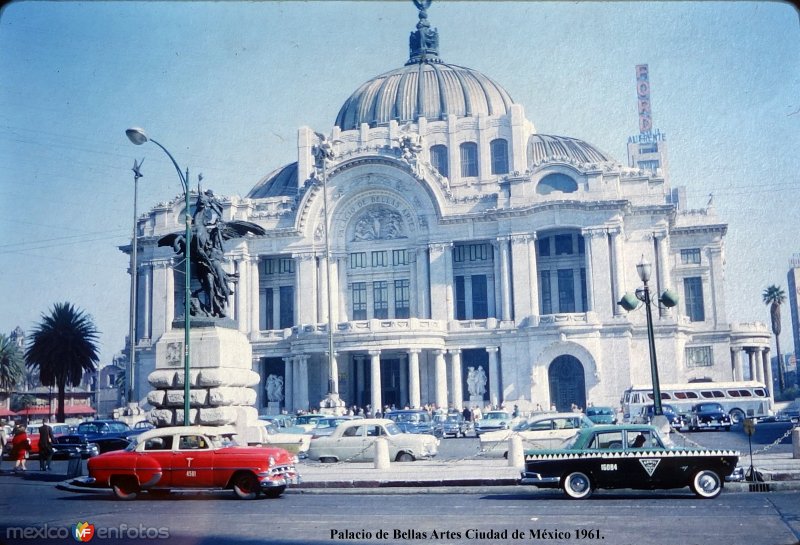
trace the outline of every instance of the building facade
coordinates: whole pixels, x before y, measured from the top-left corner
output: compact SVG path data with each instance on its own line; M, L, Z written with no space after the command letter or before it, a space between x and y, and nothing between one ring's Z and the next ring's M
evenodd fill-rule
M290 411L318 407L329 388L328 328L332 326L335 351L334 384L346 405L462 407L469 404L517 404L524 409L616 404L627 385L651 381L644 309L626 313L617 303L623 294L641 286L635 266L643 257L653 264L652 291L675 290L682 300L675 309L655 309L655 340L662 381L768 379L769 332L763 324L732 324L727 317L724 290L725 223L709 207L688 211L667 183L663 159L655 169L625 166L591 144L573 137L541 134L501 85L475 70L443 62L438 53L438 37L422 9L417 29L411 34L409 62L361 84L342 106L333 127L317 132L305 126L297 131L297 158L261 179L244 197L223 197L225 218L254 222L266 228L266 235L233 240L226 248L227 267L238 280L228 310L253 347L253 369L262 376L258 404L266 408L265 380L271 375L284 379L283 407ZM183 312L183 271L170 248L157 247L159 237L182 229L183 198L156 206L138 221L137 395L144 400L149 388L145 379L154 366L154 344ZM315 153L328 146L333 153L323 166L315 162ZM468 381L480 367L486 384ZM640 147L629 147L629 153L647 154Z

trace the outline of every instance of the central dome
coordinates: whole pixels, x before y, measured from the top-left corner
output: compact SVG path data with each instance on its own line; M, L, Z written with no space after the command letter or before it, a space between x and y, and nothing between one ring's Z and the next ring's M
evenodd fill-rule
M372 127L387 125L393 120L399 123L416 122L420 116L430 120L445 120L448 116L469 117L480 115L499 116L506 115L513 101L505 89L480 72L460 66L443 63L438 56L438 31L429 27L426 9L431 3L415 1L420 13L416 31L411 33L409 43L410 57L405 66L378 76L361 85L347 100L339 111L335 124L342 130L358 129L363 122Z
M388 124L393 119L399 123L414 122L421 116L431 120L443 120L448 116L468 117L480 115L500 116L507 114L513 101L507 92L493 80L478 71L429 59L425 59L378 76L361 85L348 99L339 111L335 124L342 130L357 129L363 122L372 127Z

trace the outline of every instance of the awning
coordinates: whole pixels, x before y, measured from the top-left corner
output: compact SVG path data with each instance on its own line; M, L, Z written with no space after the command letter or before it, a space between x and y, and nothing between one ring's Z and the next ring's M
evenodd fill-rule
M35 407L30 407L11 414L22 415L45 415L56 414L58 408L54 407L52 412L49 407L43 406L39 406ZM84 415L93 414L97 411L91 407L84 405L67 405L65 408L65 415Z
M0 408L0 417L16 416L17 414L15 412L5 408L1 407Z

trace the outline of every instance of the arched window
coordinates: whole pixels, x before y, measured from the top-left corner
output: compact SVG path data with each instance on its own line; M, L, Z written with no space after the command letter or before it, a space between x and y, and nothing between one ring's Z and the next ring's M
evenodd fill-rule
M447 177L449 176L448 160L448 151L447 146L439 144L430 147L430 154L431 164L442 176Z
M478 151L477 144L473 142L465 142L460 145L461 175L463 177L476 177L479 175L478 164Z
M541 195L547 195L553 192L571 193L577 191L578 186L576 181L568 175L560 173L555 173L545 176L537 185L536 192Z
M508 142L504 139L495 139L490 142L491 164L491 174L506 174L509 172L508 149Z

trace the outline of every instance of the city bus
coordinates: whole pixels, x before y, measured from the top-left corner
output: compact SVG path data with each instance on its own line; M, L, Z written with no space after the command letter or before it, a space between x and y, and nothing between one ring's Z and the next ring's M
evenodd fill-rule
M738 382L701 382L677 384L661 384L660 388L662 403L671 405L680 414L689 413L693 405L705 401L712 401L720 403L730 416L732 423L739 423L748 417L761 419L771 415L769 391L763 383L752 381L742 381ZM641 413L642 408L654 404L653 389L651 384L644 385L632 385L624 391L621 400L624 421L630 422L632 418Z

